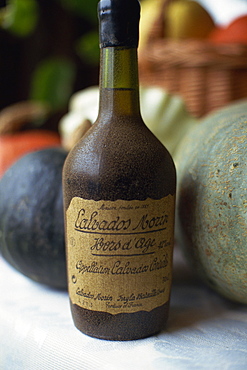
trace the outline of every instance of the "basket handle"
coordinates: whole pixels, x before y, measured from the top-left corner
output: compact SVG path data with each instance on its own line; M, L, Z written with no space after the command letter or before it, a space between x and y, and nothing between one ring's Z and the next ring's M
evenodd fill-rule
M153 40L166 37L165 36L165 16L168 5L174 0L163 0L160 5L160 9L158 13L158 15L153 23L152 27L151 27L147 41L147 45L148 44L152 43Z

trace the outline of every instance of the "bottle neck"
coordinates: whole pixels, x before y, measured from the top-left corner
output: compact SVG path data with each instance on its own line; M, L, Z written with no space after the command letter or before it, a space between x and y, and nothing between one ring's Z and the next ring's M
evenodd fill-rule
M100 71L100 98L99 117L101 114L113 116L140 116L139 91L138 67L137 52L137 48L112 47L101 48Z

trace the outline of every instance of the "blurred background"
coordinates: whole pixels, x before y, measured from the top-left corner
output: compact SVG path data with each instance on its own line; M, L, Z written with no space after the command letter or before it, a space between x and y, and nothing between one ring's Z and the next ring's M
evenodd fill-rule
M30 98L40 99L49 98L54 107L58 109L64 108L68 99L72 92L97 83L98 79L98 66L99 58L97 29L98 25L96 10L98 0L10 0L6 1L0 0L0 52L0 109L13 103ZM218 23L226 23L238 15L247 12L247 0L200 0L199 2L209 10Z
M55 112L62 112L66 107L68 99L72 92L98 82L98 65L99 59L96 6L98 0L14 0L4 1L0 0L0 8L0 100L0 109L17 102L29 99L48 100Z

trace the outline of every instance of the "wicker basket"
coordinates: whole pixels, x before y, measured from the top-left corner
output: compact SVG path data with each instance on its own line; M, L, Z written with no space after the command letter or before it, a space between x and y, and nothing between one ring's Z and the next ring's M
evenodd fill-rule
M140 81L142 85L155 86L160 86L172 93L181 95L186 103L188 111L193 115L197 117L201 117L213 110L226 105L231 101L247 97L247 45L239 44L215 44L202 40L184 40L174 41L170 39L166 39L164 34L165 26L165 17L166 7L170 0L164 0L158 16L151 28L148 41L145 46L139 53L139 61Z

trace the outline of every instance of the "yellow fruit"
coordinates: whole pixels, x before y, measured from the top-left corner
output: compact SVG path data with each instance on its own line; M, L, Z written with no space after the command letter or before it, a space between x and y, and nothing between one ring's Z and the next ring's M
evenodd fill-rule
M191 0L177 0L171 2L168 6L167 11L165 15L166 19L166 37L174 39L202 38L206 38L215 26L214 22L210 15L200 4L195 1Z

